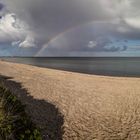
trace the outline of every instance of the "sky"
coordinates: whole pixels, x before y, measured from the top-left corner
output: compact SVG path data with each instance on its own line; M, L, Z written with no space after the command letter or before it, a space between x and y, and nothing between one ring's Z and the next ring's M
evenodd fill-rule
M0 56L34 56L38 57L45 56L107 56L140 56L140 0L0 0Z

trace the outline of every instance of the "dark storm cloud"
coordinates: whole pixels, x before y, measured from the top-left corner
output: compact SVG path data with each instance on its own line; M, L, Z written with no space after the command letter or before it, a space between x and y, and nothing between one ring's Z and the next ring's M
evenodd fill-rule
M64 51L64 53L67 52L71 52L69 51L76 52L80 51L87 52L109 52L126 51L127 49L126 43L127 45L126 39L123 39L123 37L120 38L120 36L118 32L117 34L115 30L114 32L114 28L117 29L117 27L119 26L106 23L89 23L91 24L84 25L73 29L67 32L60 35L56 38L55 39L50 41L46 46L46 48L41 51L38 55L47 53L48 51L51 52L55 51L56 52L60 52ZM112 28L109 28L110 27Z
M2 0L2 1L8 10L8 12L14 13L20 20L25 22L28 26L29 31L30 35L26 35L26 39L22 42L22 46L26 45L27 46L34 46L38 45L41 49L43 45L47 48L42 50L48 52L54 51L55 52L60 51L64 52L71 51L95 51L99 52L103 51L108 52L123 51L127 50L127 45L118 46L111 44L112 40L111 41L110 36L119 40L125 39L127 40L132 39L136 40L140 39L140 24L140 19L139 0L131 1L133 0L116 0L112 1L108 0ZM74 27L75 28L58 37L57 37L54 42L53 38L66 31ZM88 25L85 26L80 26L87 23L92 22L97 22L96 29L94 24ZM94 42L89 48L88 45L89 41L96 41L99 43ZM18 28L17 24L12 24L12 26ZM34 45L34 39L38 43ZM106 48L107 44L110 46ZM98 21L100 23L98 26Z
M124 44L122 51L126 51L128 47L129 46L125 46Z
M0 12L4 7L4 6L1 2L0 5Z
M40 42L46 42L53 37L69 28L91 21L95 20L105 20L110 18L110 14L107 13L104 7L104 5L102 5L100 1L88 0L37 0L9 0L5 0L6 4L8 8L11 11L17 14L20 19L27 22L27 23L38 36Z

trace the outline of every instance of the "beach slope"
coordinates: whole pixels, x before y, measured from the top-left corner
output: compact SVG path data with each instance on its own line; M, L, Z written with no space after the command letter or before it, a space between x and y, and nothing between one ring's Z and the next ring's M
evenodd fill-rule
M27 111L33 120L41 129L45 139L49 139L80 140L136 140L140 139L140 78L118 77L99 76L93 75L75 73L36 67L22 64L11 63L2 61L0 61L0 82L2 83L15 93L19 98L27 107Z

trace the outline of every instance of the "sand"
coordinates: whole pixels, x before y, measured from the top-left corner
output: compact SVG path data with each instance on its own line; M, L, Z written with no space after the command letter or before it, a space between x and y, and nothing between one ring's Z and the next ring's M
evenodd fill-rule
M26 109L29 114L34 122L40 127L45 140L52 139L57 140L61 139L66 140L140 140L140 78L126 77L118 77L100 76L84 74L75 73L36 67L22 64L18 64L0 61L0 81L18 96L19 99L26 105Z

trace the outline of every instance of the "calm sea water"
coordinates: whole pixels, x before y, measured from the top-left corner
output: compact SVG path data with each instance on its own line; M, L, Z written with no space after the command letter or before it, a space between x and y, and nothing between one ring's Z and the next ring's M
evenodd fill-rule
M105 58L102 57L98 58L64 58L66 57L60 58L49 58L45 57L39 58L33 58L29 57L25 58L13 57L8 57L6 58L1 58L4 60L12 62L28 64L37 66L42 67L52 68L54 69L70 71L83 73L94 74L103 75L122 76L140 76L140 58L109 58L111 57Z

